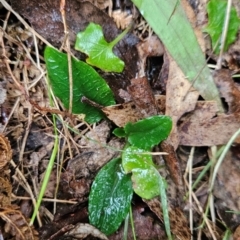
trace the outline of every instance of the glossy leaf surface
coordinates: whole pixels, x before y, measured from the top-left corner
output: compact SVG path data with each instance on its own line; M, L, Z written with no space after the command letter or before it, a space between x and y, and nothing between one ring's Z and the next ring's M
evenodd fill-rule
M75 114L86 114L85 120L90 123L97 122L103 118L102 112L98 109L85 103L81 103L81 98L84 96L93 101L103 106L114 105L115 103L112 91L107 84L92 67L85 63L72 58L72 65L73 87L73 93L72 112ZM69 87L68 64L67 55L58 51L54 48L46 47L44 54L49 79L54 93L63 103L65 108L69 108Z
M109 235L117 230L123 220L126 216L130 208L133 193L132 184L130 176L125 174L121 166L121 159L113 159L102 168L97 175L92 185L91 190L89 197L89 208L88 206L90 223L99 229L107 235Z
M117 43L120 39L115 40L109 43L105 40L101 26L93 23L90 23L85 30L77 34L77 39L75 45L75 49L80 51L88 55L86 62L91 65L95 66L107 72L122 72L124 67L124 62L113 53L113 48Z
M156 145L167 138L171 130L172 126L172 122L171 117L158 115L159 116L152 116L139 121L135 123L128 123L124 128L125 132L128 137L128 142L134 146L135 146L142 149L149 150Z
M221 42L220 39L222 34L225 18L227 5L227 1L223 0L212 0L207 3L208 20L208 24L204 30L206 32L211 36L212 42L212 48L215 49L215 53L219 53L220 51L220 46ZM239 27L240 21L237 15L236 8L232 7L230 12L230 16L229 25L227 33L226 38L224 49L226 51L231 43L232 43L236 40L237 34Z
M132 173L133 188L135 192L136 193L141 197L146 199L150 199L158 195L160 195L160 180L159 178L161 177L154 165L152 160L152 156L150 154L146 154L146 151L133 146L131 146L126 148L122 155L122 164L124 169L126 173Z

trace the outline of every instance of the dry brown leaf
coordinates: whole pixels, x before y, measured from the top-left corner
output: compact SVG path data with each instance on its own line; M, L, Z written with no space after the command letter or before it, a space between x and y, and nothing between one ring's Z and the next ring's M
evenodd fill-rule
M110 128L107 122L104 121L87 133L85 137L80 140L79 143L82 147L82 153L73 158L69 160L66 170L62 175L60 184L61 188L60 194L63 195L60 197L66 199L66 196L71 196L71 198L78 198L78 200L82 200L89 192L91 184L94 178L97 171L106 163L113 158L118 156L119 154L118 150L123 148L124 143L118 138L113 138L108 143L108 137L110 133ZM106 147L109 146L110 148Z
M163 152L167 152L169 154L163 157L170 173L172 179L176 185L177 186L181 188L182 187L183 187L183 180L182 176L181 167L175 151L172 145L170 144L168 139L164 141L162 141L160 145ZM182 196L182 198L179 194L179 199L183 199L184 191L184 189L183 188L178 192L183 195Z
M236 113L236 112L240 113L240 92L238 88L232 78L231 73L229 70L226 69L223 69L215 71L213 76L214 78L214 80L220 92L222 98L224 98L226 103L228 104L228 113Z
M0 207L4 207L12 205L11 204L11 200L12 186L7 177L0 177Z
M14 238L12 239L21 240L37 240L38 238L38 234L33 227L34 226L29 227L29 222L16 207L12 206L10 207L12 208L2 208L0 212L0 216L6 223L4 227L4 231L9 234Z
M169 214L171 230L172 232L176 237L176 239L186 240L190 240L191 238L191 234L188 225L188 223L183 213L179 208L175 207L171 207L169 210ZM161 221L163 221L163 215L160 200L159 202L158 198L156 198L149 200L145 200L143 199L154 213L156 214Z
M133 20L133 15L128 13L127 11L121 11L119 8L118 10L114 10L112 13L112 16L118 28L123 29L127 28Z
M158 220L156 216L151 212L150 211L148 206L144 203L135 202L133 206L132 207L132 213L134 221L134 230L136 237L137 235L137 240L159 239L163 240L167 240L167 237L163 226L160 220ZM124 239L124 233L126 228L123 223L120 228L116 232L109 236L108 235L109 240L120 240ZM130 239L134 239L132 229L130 221L128 225L127 239L132 240Z
M139 76L144 76L145 74L146 65L147 57L149 57L154 56L154 57L158 56L162 56L164 53L164 47L160 40L156 35L151 35L153 36L150 36L146 39L145 40L138 43L137 48L140 60L139 61L139 68L138 72Z
M199 96L199 93L191 88L191 85L174 60L169 56L169 73L166 90L166 110L165 114L171 117L173 122L173 126L172 131L168 139L171 140L170 141L176 150L179 144L179 139L177 125L178 120L180 119L182 115L193 110L194 110L197 100Z
M127 88L130 95L131 95L132 99L136 106L138 111L145 117L153 116L158 114L158 111L153 93L149 83L146 77L143 77L139 78L131 79L131 85Z
M83 223L79 223L75 225L75 227L68 232L63 235L70 237L71 237L75 239L83 239L90 235L91 236L95 237L99 239L107 240L108 239L106 235L101 232L96 228L93 226L89 224Z
M117 126L122 127L123 127L129 122L135 122L143 118L144 116L138 110L134 102L127 102L129 103L125 103L111 106L103 108L102 110L110 120L114 122ZM156 103L160 112L164 112L165 110L165 96L161 95L156 95L155 98Z
M236 240L240 240L240 224L236 229L233 235L233 239Z
M226 155L218 171L216 180L214 186L213 193L216 199L215 206L221 218L230 229L233 230L240 225L240 217L239 213L240 205L240 198L239 200L240 192L240 172L239 163L240 159L239 150L239 145L235 145L237 146L231 148ZM233 211L231 212L225 212L227 211Z
M0 135L0 170L4 168L9 161L11 160L12 156L12 152L11 148L10 143L6 137L1 134Z
M221 114L217 115L217 106L215 102L198 102L194 111L191 113L181 118L181 122L178 128L179 135L180 141L180 145L193 146L208 146L221 145L226 144L235 132L239 129L240 125L240 114L231 114L229 115L225 114ZM234 142L239 142L240 140L238 137Z

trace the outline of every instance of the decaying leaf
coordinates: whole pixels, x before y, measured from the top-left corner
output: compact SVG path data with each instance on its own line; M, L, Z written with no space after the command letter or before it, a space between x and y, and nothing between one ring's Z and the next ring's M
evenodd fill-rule
M218 171L216 181L215 181L213 193L215 197L215 206L221 218L228 227L233 230L240 225L240 217L239 213L240 205L240 201L239 197L240 193L240 175L239 160L240 162L239 153L239 145L236 145L229 150L222 163Z
M63 235L65 235L67 237L71 237L75 239L83 239L90 235L91 236L95 237L99 239L107 240L108 239L105 234L104 234L101 232L96 228L89 224L85 223L79 223L75 225L75 227Z
M0 135L0 170L5 167L6 164L11 160L12 156L12 152L10 144L7 138L1 134Z
M128 122L135 122L143 118L144 118L144 116L137 108L135 103L133 102L127 102L129 103L125 103L106 107L102 109L102 110L111 121L113 121L116 125L120 127L124 127ZM165 96L161 95L156 95L155 98L156 103L160 112L164 112L165 110Z
M217 106L215 102L198 102L194 111L190 114L182 118L178 130L179 131L180 145L195 146L208 146L221 145L226 144L234 133L239 129L240 125L240 114L221 114L217 115ZM239 142L240 140L238 137L234 142Z
M140 42L137 44L137 48L139 56L139 68L138 72L139 76L144 76L145 74L146 65L147 57L151 57L162 56L164 53L164 47L160 40L156 35L151 35L153 36L150 36L146 39L145 40Z
M33 227L30 227L28 221L16 207L12 206L10 207L12 208L4 208L0 209L0 218L6 222L4 229L5 233L7 233L15 239L18 240L37 240L38 238L38 234Z
M132 85L128 86L128 91L132 98L139 112L145 117L154 116L152 115L157 115L158 112L155 99L152 90L148 81L146 77L141 77L143 78L139 78L131 79L131 84Z
M4 207L12 205L11 204L11 200L12 186L7 177L0 177L0 207Z
M178 120L180 119L182 115L193 110L194 110L197 100L199 96L199 93L193 89L183 73L174 60L168 54L169 62L169 73L166 90L166 110L165 114L171 117L173 121L173 126L172 131L169 137L170 140L175 149L179 146L179 139L177 125Z
M236 84L233 80L230 71L226 69L222 69L214 72L214 79L217 86L220 92L222 98L224 98L226 103L228 104L228 113L240 113L240 91Z
M191 234L188 225L188 223L183 213L179 208L175 207L176 208L171 208L169 211L170 222L171 224L171 229L172 233L176 236L176 239L187 240L191 239ZM154 213L156 214L161 221L163 221L163 215L161 206L161 202L157 199L159 198L154 198L150 200L145 200L143 199Z
M89 193L90 186L97 171L110 160L113 158L118 157L119 153L118 150L123 148L123 143L121 139L113 138L108 142L107 140L110 133L110 128L106 121L104 121L92 130L86 134L86 137L82 138L79 143L83 148L81 153L68 161L68 164L66 170L62 175L62 178L60 184L61 188L60 195L64 198L67 196L71 196L71 198L77 198L80 200ZM107 144L110 148L106 147Z

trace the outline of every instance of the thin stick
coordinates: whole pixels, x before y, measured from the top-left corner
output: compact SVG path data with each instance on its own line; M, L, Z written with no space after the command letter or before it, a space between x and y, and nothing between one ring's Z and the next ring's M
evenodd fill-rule
M195 148L196 147L192 147L191 150L189 157L188 163L189 175L189 187L190 185L189 194L189 206L190 204L189 213L190 230L191 232L191 238L192 240L193 232L193 209L192 205L193 207L192 194L192 166Z
M24 184L23 188L25 185L25 191L26 189L31 198L32 202L35 208L36 204L36 201L33 193L31 188L26 180L26 179L22 173L14 162L15 161L11 160L10 163L16 171L19 176ZM39 225L40 226L42 225L40 217L38 212L37 217Z
M72 68L71 51L69 37L69 33L67 27L65 11L65 0L61 0L60 7L60 11L62 16L64 28L64 32L66 37L66 46L67 52L68 66L69 84L69 110L70 114L72 112L72 108L73 92L73 83Z

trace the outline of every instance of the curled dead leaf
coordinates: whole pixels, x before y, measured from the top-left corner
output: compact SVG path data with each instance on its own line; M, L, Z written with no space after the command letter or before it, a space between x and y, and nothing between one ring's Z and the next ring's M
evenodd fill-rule
M70 236L74 238L75 239L83 239L90 235L91 236L95 237L99 239L107 240L108 238L101 232L96 228L93 226L89 224L83 223L77 223L74 228L69 231L70 232L65 233L65 236Z
M12 156L12 152L10 144L7 138L1 134L0 135L0 170L4 168L9 161L11 160Z

